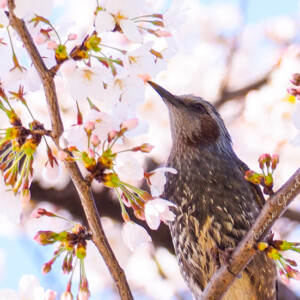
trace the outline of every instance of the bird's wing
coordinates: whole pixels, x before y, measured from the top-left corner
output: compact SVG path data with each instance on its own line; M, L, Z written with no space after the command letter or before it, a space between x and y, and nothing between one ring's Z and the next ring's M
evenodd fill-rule
M262 192L259 186L253 183L248 181L248 185L249 184L257 202L260 208L262 208L266 202ZM244 176L245 174L245 172L249 170L249 167L242 161L238 159L238 166Z

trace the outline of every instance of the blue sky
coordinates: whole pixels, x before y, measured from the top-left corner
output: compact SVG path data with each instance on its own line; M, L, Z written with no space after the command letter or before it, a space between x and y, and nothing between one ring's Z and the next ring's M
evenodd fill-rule
M247 18L248 22L253 23L258 22L266 18L276 16L285 16L283 15L292 16L296 16L299 10L299 0L291 0L285 1L279 0L225 0L221 1L211 0L200 0L200 2L208 5L210 4L223 2L224 3L236 3L238 6L243 1L245 6L247 4Z

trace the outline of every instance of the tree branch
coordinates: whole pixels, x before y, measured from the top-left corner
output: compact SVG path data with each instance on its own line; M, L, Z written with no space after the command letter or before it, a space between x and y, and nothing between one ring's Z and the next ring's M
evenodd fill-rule
M243 239L238 245L232 255L228 266L224 265L214 274L204 291L201 298L203 300L211 300L220 299L225 293L236 277L233 274L239 275L253 257L257 250L255 250L257 242L261 241L265 238L272 226L285 210L286 208L300 192L300 167L285 184L273 195L268 199L261 212L254 224Z
M101 254L106 264L115 283L121 298L126 300L133 299L132 295L123 270L120 266L106 238L90 187L84 180L80 171L76 163L65 163L66 167L76 188L81 200L91 231L92 231L93 241ZM24 22L16 17L13 11L15 6L13 0L8 1L10 25L13 27L20 37L42 81L44 89L52 125L52 137L59 150L59 138L63 131L63 125L60 114L55 86L53 78L54 74L49 70L48 70L39 53Z
M274 66L264 77L239 89L238 89L231 91L226 88L227 89L222 89L220 97L213 103L216 108L220 108L224 103L230 100L235 98L244 97L247 93L251 91L251 90L258 89L269 82L270 78L271 75L275 68Z
M288 219L293 222L297 222L300 223L300 212L292 209L287 209L282 216L283 217Z

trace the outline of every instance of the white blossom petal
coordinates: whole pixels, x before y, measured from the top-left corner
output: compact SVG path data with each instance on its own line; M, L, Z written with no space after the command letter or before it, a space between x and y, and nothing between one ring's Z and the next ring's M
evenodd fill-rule
M125 16L130 19L138 16L142 13L146 5L144 0L123 0L123 4L122 11Z
M174 213L169 210L169 206L171 206L175 207L175 205L171 202L167 200L159 198L156 199L152 200L151 200L146 203L145 208L145 218L148 225L151 229L156 230L159 226L161 221L165 222L170 221L174 221L175 217Z
M91 122L95 123L95 128L93 132L93 134L97 135L101 142L102 142L107 139L108 135L109 132L113 130L119 130L120 126L119 122L114 116L101 112L99 112L95 110L91 110L87 118L87 121L91 121Z
M165 168L160 168L156 169L150 173L154 173L150 176L150 186L151 194L153 197L157 197L161 195L163 193L164 187L166 183L166 178L165 173L168 172L172 173L173 174L177 174L177 171L173 168L163 167Z
M122 181L135 180L139 180L143 179L144 175L144 170L136 158L128 153L124 153L122 154L117 156L116 160L116 164L115 168L114 168L118 175L121 180Z
M151 206L151 201L150 201L146 203L145 208L145 218L148 225L152 230L157 230L159 226L161 221L159 213L156 208L152 205Z
M18 18L22 19L27 15L31 15L35 14L40 15L46 17L51 13L53 5L53 1L51 0L25 0L27 1L21 0L15 0L15 8L14 12Z
M110 0L108 1L107 1L105 6L106 10L115 15L117 15L120 11L120 9L122 9L124 4L124 0Z
M131 20L127 19L121 19L119 23L122 30L125 36L131 41L135 43L142 43L143 39L142 40L142 36L138 29L138 28L135 23Z
M40 285L39 280L33 275L26 274L22 276L19 282L19 286L18 288L21 299L34 299L34 293L36 288L41 286Z
M54 184L58 182L62 173L62 167L60 162L58 160L57 163L53 161L53 168L51 165L49 161L48 161L45 166L42 172L42 175L45 181L50 182L48 183Z
M114 18L111 14L106 11L99 11L97 14L97 16L95 22L95 26L97 33L106 32L112 31L115 27L116 23Z
M124 223L122 231L122 237L125 244L128 248L132 251L136 250L138 247L146 245L149 242L151 242L151 238L146 230L141 226L131 221L127 221L129 222Z
M83 125L75 125L64 131L64 132L60 139L60 145L62 148L66 148L70 145L75 146L81 151L83 151L87 149L88 143L88 138Z
M4 75L1 82L2 82L2 87L5 89L12 90L16 89L17 90L25 72L28 72L24 70L20 70L19 68L14 68L14 69Z

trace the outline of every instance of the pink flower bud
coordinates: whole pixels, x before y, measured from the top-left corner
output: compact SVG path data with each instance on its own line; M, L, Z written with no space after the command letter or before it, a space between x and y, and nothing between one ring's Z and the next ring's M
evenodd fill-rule
M130 218L126 210L123 210L122 213L122 217L125 223L126 222L130 221Z
M277 154L273 154L271 160L271 166L272 170L276 169L277 165L279 161L279 155Z
M290 276L296 280L300 280L300 274L298 270L292 269L291 273L290 271Z
M69 154L62 150L61 149L58 153L58 155L57 155L59 160L64 161L72 161L74 160L73 157L72 158Z
M95 158L95 153L90 147L88 150L88 154L89 158Z
M288 88L287 91L290 95L294 96L298 96L300 93L300 89L298 88Z
M296 268L297 264L296 261L289 259L286 258L286 260L285 258L286 262L290 264L291 266L295 266Z
M50 50L55 50L58 46L58 45L55 41L51 40L50 39L47 43L47 48Z
M154 147L154 146L148 143L145 143L141 145L141 152L147 153L151 152Z
M78 300L88 300L90 297L90 293L88 289L86 288L80 288L78 295Z
M42 274L44 275L50 272L52 267L52 263L48 262L49 263L45 263L42 267Z
M53 217L57 216L54 213L50 212L43 208L38 208L36 209L31 213L31 217L35 218L39 218L43 216Z
M78 39L77 38L77 34L73 33L68 35L68 39L69 41L74 40Z
M84 128L87 133L91 133L95 128L95 123L90 121L89 121L85 124Z
M92 145L95 147L97 147L101 142L98 136L99 135L92 135L91 140Z
M299 73L295 73L293 74L292 75L293 79L299 83L300 83L300 74Z
M109 132L108 135L108 142L112 142L110 141L114 140L118 133L118 132L119 131L113 130Z
M45 43L47 39L46 36L40 33L37 34L33 36L33 41L34 39L35 44L40 45L44 44Z
M290 280L286 273L281 269L280 268L279 272L281 279L284 283L288 285L289 283L290 285Z
M44 300L55 300L57 295L57 294L56 292L49 289L45 292Z
M62 293L60 299L61 300L73 300L73 296L71 292L67 291L66 291Z
M264 168L264 164L266 164L267 167L269 167L271 162L271 158L270 154L266 153L267 154L264 154L260 156L258 161L259 161L260 168L262 169Z

